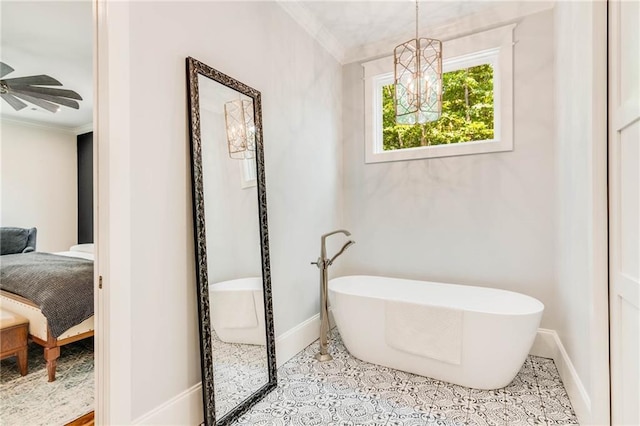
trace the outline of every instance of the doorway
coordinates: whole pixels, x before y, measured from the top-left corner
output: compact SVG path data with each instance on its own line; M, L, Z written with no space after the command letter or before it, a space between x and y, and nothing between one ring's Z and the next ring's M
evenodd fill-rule
M92 2L1 2L1 60L2 98L0 105L1 130L0 223L2 230L2 270L0 307L4 318L11 317L22 330L23 335L3 326L3 341L6 332L16 339L14 351L3 352L0 379L0 417L8 424L67 424L82 416L87 420L95 408L94 348L95 312L95 267L94 232L95 200L93 121L94 111L94 23ZM5 273L10 266L13 279L9 281ZM19 247L23 235L27 235L24 248ZM18 245L6 247L8 241Z

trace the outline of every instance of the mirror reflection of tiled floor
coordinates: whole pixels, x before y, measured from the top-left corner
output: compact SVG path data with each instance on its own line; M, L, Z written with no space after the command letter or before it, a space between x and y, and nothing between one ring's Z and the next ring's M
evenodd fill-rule
M216 418L220 418L268 382L268 372L266 347L262 345L234 344L221 341L212 329L213 360L214 372L214 392L216 408Z
M577 420L553 361L549 359L529 356L521 371L509 386L493 391L471 389L363 362L348 354L336 329L334 329L331 344L332 362L319 363L313 357L318 349L317 341L280 368L278 374L278 388L237 420L236 425L272 426L307 425L354 425L420 426L426 425L578 425Z

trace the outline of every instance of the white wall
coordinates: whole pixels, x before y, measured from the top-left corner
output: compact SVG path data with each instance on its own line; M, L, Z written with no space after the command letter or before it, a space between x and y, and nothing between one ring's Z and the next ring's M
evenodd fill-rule
M558 282L556 296L561 309L554 325L574 366L586 393L585 408L579 413L581 424L608 424L608 353L607 269L606 119L606 5L601 2L559 2L555 9L556 32L555 41L556 56L557 156L558 184L557 188Z
M1 197L0 226L37 227L37 238L36 247L38 251L51 252L68 250L71 245L77 244L77 139L73 133L47 128L36 127L3 120L1 125L0 152L1 159L0 186Z
M555 188L556 178L554 120L553 12L547 11L524 18L515 29L514 74L514 150L510 152L373 164L364 164L363 69L358 63L345 66L343 77L344 105L344 125L345 222L358 243L345 258L344 273L363 273L503 288L528 294L541 300L546 307L542 326L552 328L556 325L560 307L556 304L555 249L556 205Z
M122 412L130 406L130 418L137 418L201 381L195 286L191 188L187 121L185 57L192 56L262 92L271 259L276 334L281 334L318 312L317 270L308 263L317 257L319 233L339 225L340 199L341 67L275 3L167 2L139 2L107 5L108 22L106 51L111 55L99 85L110 92L109 102L102 97L100 104L109 109L108 129L99 126L101 149L122 154L109 160L123 167L103 169L110 179L108 221L122 223L122 227L109 226L107 235L113 245L105 275L113 293L119 291L117 307L131 305L131 309L110 314L129 321L117 322L123 329L109 331L112 382L131 384L130 390L111 389L112 423L128 416ZM130 262L119 255L131 252ZM125 359L129 344L131 360Z

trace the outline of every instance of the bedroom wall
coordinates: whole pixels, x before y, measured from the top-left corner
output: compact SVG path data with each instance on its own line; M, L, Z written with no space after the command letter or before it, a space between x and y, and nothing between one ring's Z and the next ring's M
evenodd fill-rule
M52 128L36 127L3 120L1 124L0 153L1 170L0 175L0 222L1 226L37 227L37 250L47 252L66 251L71 246L77 243L77 159L76 136L72 133Z
M363 69L359 62L345 66L343 74L345 221L358 243L345 258L345 273L383 275L501 288L521 292L539 298L546 306L542 327L556 328L559 307L556 303L556 230L554 103L553 11L549 10L520 19L514 34L514 151L510 152L370 164L364 164L364 108Z
M111 423L148 422L155 412L160 423L195 424L201 420L200 363L195 285L191 188L187 119L185 57L192 56L262 92L273 296L277 337L318 313L318 271L308 263L318 257L320 233L340 226L341 98L341 67L324 49L295 23L276 3L214 2L110 2L104 6L109 17L105 52L109 51L108 81L99 81L99 87L109 92L102 111L109 110L108 127L101 135L101 150L112 162L102 175L109 179L108 238L110 242L109 269L105 271L114 309L109 340L112 391L110 403Z

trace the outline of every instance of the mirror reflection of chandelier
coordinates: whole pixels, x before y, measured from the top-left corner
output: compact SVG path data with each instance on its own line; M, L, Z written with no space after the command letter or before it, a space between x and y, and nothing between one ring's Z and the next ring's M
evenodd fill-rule
M255 142L255 128L253 102L249 100L238 99L224 103L226 130L229 156L233 159L246 159L255 158L256 145Z
M418 0L416 0L416 31L415 38L397 46L394 50L394 105L397 124L421 124L440 119L442 106L442 42L438 40L418 37Z

